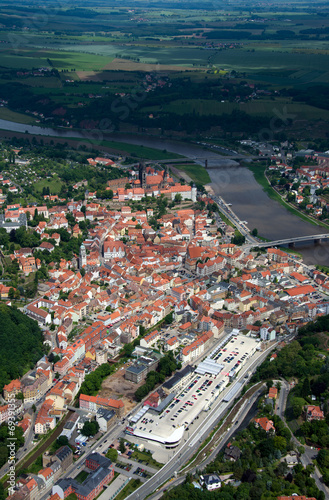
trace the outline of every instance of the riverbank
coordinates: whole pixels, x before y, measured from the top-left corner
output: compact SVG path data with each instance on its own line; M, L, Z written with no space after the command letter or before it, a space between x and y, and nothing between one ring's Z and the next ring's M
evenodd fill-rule
M320 226L329 229L329 225L321 221L315 220L299 211L290 204L285 201L282 197L270 184L266 175L266 165L253 164L246 164L245 166L252 172L254 176L256 181L261 185L263 189L270 198L279 202L283 206L291 213L297 216L306 222L308 222L316 226Z
M147 160L155 160L184 159L183 155L178 154L141 145L130 144L125 142L102 140L97 140L86 138L81 138L53 136L41 136L37 134L0 130L0 137L5 139L22 138L31 138L40 143L41 139L43 144L52 144L56 143L61 144L67 144L74 149L84 148L81 150L89 150L94 149L118 156L123 156L128 154L132 158Z
M167 151L181 156L203 167L206 161L209 167L207 171L212 182L204 187L216 195L222 196L227 203L233 204L233 210L241 220L246 220L251 228L257 228L259 234L271 240L293 237L306 236L323 233L323 228L319 225L315 226L308 218L300 217L299 213L282 204L280 197L274 197L262 171L257 168L258 177L257 181L252 169L253 165L242 166L236 161L226 158L215 152L211 153L193 144L176 140L121 133L107 134L103 133L103 140L150 148L162 152ZM57 130L28 125L24 125L0 119L0 136L5 137L10 140L14 137L35 138L47 143L55 140L59 143L67 143L75 147L77 138L81 140L83 144L100 152L107 152L111 154L111 149L103 144L102 137L95 137L92 130L81 133L71 130ZM306 263L322 265L327 265L329 256L329 243L322 243L314 248L307 244L297 250L302 253ZM259 178L263 179L263 185L258 182Z

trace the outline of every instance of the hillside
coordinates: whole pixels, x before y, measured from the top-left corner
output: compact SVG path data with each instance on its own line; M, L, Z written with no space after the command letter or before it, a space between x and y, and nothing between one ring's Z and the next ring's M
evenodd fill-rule
M37 323L15 308L9 307L4 304L0 304L0 390L2 390L4 385L8 383L13 379L21 377L26 371L33 367L35 363L44 353L43 340L43 334Z

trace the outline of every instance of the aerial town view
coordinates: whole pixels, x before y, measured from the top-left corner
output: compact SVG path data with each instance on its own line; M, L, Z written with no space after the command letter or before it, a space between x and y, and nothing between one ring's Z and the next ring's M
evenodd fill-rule
M73 3L50 0L2 0L0 7L0 500L217 500L329 500L329 5L328 1L282 0L255 2L236 0L182 0L78 0Z

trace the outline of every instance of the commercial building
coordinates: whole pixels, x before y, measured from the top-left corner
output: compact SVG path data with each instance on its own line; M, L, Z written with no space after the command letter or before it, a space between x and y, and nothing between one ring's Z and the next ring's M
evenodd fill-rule
M126 370L125 374L125 378L135 383L138 383L146 379L147 374L151 371L155 371L158 365L159 361L161 357L160 355L152 351L146 355L140 356L133 365L129 366Z
M187 366L162 386L168 397L156 408L146 405L130 418L125 432L137 438L160 443L167 448L173 448L178 446L186 430L203 411L208 411L216 400L228 402L234 398L243 385L239 380L233 383L231 389L222 396L221 394L229 383L233 380L242 368L246 366L251 357L257 355L259 343L256 339L239 334L238 330L232 330L213 350L210 355L193 370L190 366Z

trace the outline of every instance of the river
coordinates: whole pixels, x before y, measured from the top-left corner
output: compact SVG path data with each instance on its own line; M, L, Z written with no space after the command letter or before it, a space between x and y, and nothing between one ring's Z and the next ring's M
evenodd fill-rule
M208 170L212 181L211 186L216 194L222 195L226 202L232 203L232 208L241 220L246 220L250 229L257 228L260 235L272 240L293 236L303 236L317 234L326 232L324 228L315 226L300 219L289 212L277 202L269 198L256 181L251 171L245 167L241 167L238 162L228 159L214 152L209 152L193 144L164 139L119 133L111 134L101 131L82 131L46 128L30 125L21 124L0 119L0 129L23 133L64 138L78 138L83 139L92 145L94 140L112 140L164 150L183 155L192 159L198 158L200 164L204 165L204 160L208 158L208 165L213 168ZM297 246L296 250L303 255L305 263L329 265L329 243L324 244Z

